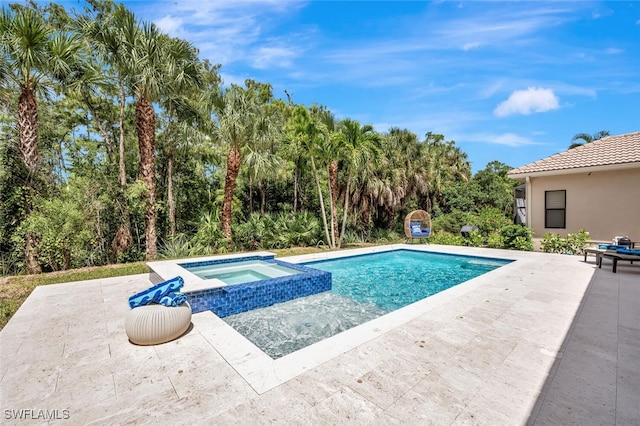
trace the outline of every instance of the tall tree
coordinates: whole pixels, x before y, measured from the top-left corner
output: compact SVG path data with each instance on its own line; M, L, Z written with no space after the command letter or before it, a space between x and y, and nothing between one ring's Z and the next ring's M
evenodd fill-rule
M344 167L346 171L346 187L344 191L344 197L343 216L340 234L336 247L340 248L345 232L351 194L351 186L355 183L353 179L354 175L369 175L370 166L375 160L379 151L380 136L376 133L371 125L367 125L361 126L359 122L348 119L340 121L338 139L341 145L342 156Z
M53 81L58 80L71 72L70 66L80 46L79 42L75 35L56 29L48 23L41 11L28 7L17 6L12 9L3 8L0 12L0 84L14 84L19 90L17 114L17 119L19 138L19 150L29 176L29 185L34 192L40 166L37 93L44 94L53 87ZM40 271L33 249L35 243L33 235L29 234L25 236L25 254L27 269L31 273Z
M91 7L86 9L86 14L77 17L76 25L88 46L95 54L95 59L99 65L86 67L82 71L82 77L77 79L84 100L95 119L100 122L91 98L103 99L110 96L111 92L115 91L116 102L119 106L118 123L118 181L120 188L120 194L116 199L120 214L120 223L111 244L113 255L115 259L128 250L133 243L126 194L127 183L125 137L125 125L127 58L125 35L136 33L138 25L134 15L121 4L116 5L112 0L87 0ZM100 126L101 134L107 143L109 137L108 133Z
M583 133L579 133L573 136L572 143L569 147L569 149L584 145L586 143L590 143L596 140L598 140L608 136L610 136L610 132L606 130L602 130L593 134ZM584 142L576 142L581 139Z
M308 160L311 166L312 171L318 195L325 236L328 246L333 249L331 234L330 235L321 183L316 163L318 159L325 157L323 147L329 138L329 132L326 125L313 116L307 108L301 105L297 105L294 110L293 114L286 126L286 138L289 143L299 144L305 147L308 154Z
M145 233L146 253L146 260L155 260L157 251L156 218L155 149L156 116L153 103L165 97L169 97L196 85L200 81L201 71L196 49L189 43L183 40L169 37L161 33L154 24L145 23L130 28L124 35L126 76L135 98L135 117L140 159L140 174L146 189Z
M277 137L277 130L267 118L265 107L272 98L271 86L247 80L244 88L237 85L233 85L222 93L214 104L217 121L215 132L218 142L227 150L223 205L222 204L221 220L223 235L228 242L232 242L232 204L238 176L243 161L244 151L259 146L266 140Z

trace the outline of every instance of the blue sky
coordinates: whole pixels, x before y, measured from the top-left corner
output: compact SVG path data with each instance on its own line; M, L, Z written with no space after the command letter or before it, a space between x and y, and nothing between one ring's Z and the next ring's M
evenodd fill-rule
M352 118L383 132L392 127L406 128L422 139L427 131L441 133L468 154L474 173L495 159L516 167L565 150L576 133L594 133L605 129L616 135L640 130L640 2L628 1L603 2L449 1L374 1L195 1L124 1L139 19L153 21L168 34L190 40L200 51L201 57L222 65L221 73L225 83L241 83L247 78L272 84L276 96L284 98L286 89L296 103L325 105L339 118Z

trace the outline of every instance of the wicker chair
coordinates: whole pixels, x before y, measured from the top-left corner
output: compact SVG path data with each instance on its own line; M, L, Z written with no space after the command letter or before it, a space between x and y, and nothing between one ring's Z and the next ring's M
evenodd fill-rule
M414 239L420 239L424 238L428 239L431 234L431 217L425 210L415 210L406 215L404 222L404 229L406 237L412 241Z

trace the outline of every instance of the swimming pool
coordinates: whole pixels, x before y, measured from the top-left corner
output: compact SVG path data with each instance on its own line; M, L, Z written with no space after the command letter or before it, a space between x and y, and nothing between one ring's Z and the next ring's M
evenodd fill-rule
M181 266L195 275L205 280L212 279L218 279L229 285L245 283L273 278L296 275L302 272L285 266L262 260L249 260L247 261L240 261L218 264L214 263L210 264L182 264Z
M511 260L443 254L403 249L370 254L303 263L303 265L332 273L332 289L327 292L227 317L223 319L272 358L276 359L331 336L452 287L507 264Z

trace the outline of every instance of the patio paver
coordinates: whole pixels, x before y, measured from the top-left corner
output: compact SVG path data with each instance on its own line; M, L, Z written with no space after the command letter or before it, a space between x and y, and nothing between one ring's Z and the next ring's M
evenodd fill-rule
M640 424L640 266L621 263L615 275L606 261L601 269L574 256L430 245L427 250L518 259L489 278L466 283L426 304L424 313L331 358L295 376L259 389L234 368L235 363L216 341L220 326L211 312L193 315L193 330L175 341L147 348L129 344L123 328L128 296L151 285L146 275L142 275L37 287L0 334L0 403L3 424L47 424L49 416L57 417L51 424L228 424L236 421L251 424L356 424L619 425ZM18 416L34 419L26 422Z

